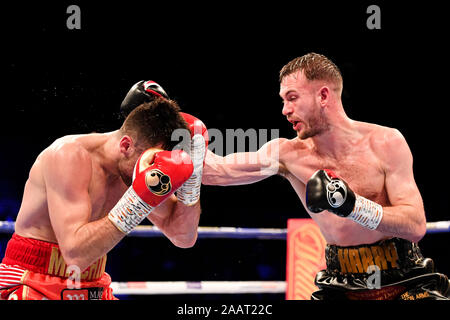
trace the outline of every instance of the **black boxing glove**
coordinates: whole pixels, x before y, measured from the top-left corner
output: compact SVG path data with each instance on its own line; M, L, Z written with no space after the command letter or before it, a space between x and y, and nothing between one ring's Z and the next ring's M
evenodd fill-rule
M376 229L381 221L383 214L382 206L357 194L352 191L346 182L330 170L317 170L307 182L306 191L306 202L308 210L314 213L318 213L325 210L329 211L339 216L348 218L370 229Z
M157 83L153 81L146 81L142 80L135 84L131 88L122 102L120 107L120 111L123 117L127 117L129 113L133 110L138 106L145 102L151 102L155 97L159 97L169 99L169 97L163 88Z

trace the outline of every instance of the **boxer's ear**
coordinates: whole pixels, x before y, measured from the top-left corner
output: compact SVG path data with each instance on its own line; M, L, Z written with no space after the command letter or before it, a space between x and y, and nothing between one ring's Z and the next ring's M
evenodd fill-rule
M128 156L133 152L134 148L134 143L133 139L129 136L127 135L125 135L120 139L119 144L119 148L120 152L127 156Z
M328 104L330 96L330 89L326 86L322 86L324 87L321 87L318 93L319 102L322 107L324 107Z

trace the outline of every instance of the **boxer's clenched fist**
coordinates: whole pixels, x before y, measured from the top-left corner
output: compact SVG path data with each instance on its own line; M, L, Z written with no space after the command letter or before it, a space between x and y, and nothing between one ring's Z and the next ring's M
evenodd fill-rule
M108 216L115 226L124 233L128 233L145 218L161 203L172 194L192 175L193 167L192 161L187 153L181 150L155 152L155 149L148 149L138 159L133 172L133 183L116 205L110 212Z
M306 201L308 209L315 214L325 210L329 211L339 216L348 218L370 229L376 229L381 221L383 214L382 206L359 195L353 192L346 182L340 178L331 170L318 170L312 175L307 184L306 189Z

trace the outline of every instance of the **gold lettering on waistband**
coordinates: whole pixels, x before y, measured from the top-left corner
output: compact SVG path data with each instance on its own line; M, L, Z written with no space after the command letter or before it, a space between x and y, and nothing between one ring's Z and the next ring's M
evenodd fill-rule
M82 273L80 279L82 280L86 280L88 277L90 270L90 268L87 269L83 272Z
M392 268L399 269L399 259L396 247L392 241L381 245L365 246L357 248L337 248L337 256L339 260L341 272L344 273L362 273L367 272L368 267L372 265L377 265L380 270L386 270Z
M374 265L373 258L371 251L368 247L362 247L358 249L361 257L361 261L363 270L367 272L369 266Z
M99 268L97 273L96 278L100 278L103 274L105 272L106 266L107 257L106 255L102 257L102 263L100 264L100 268Z
M52 247L51 255L48 270L48 274L53 275L55 275L63 277L65 273L66 265L66 264L60 251L57 247Z
M379 246L372 246L370 247L374 258L374 262L380 269L381 270L387 270L387 262L385 257L384 250Z
M348 249L346 248L342 248L344 249L339 248L338 251L338 256L340 264L341 270L341 272L345 273L349 273L352 272L352 268L349 260L348 253Z
M364 270L363 270L359 255L358 249L349 249L348 253L351 266L352 266L352 272L355 273L362 273L366 271Z
M399 268L398 261L398 255L395 244L394 243L390 243L386 246L384 246L384 250L387 261L389 261L391 265L392 268Z
M67 271L67 266L61 253L58 247L53 247L51 253L49 265L47 272L49 275L53 275L61 277L69 277L70 275ZM80 279L89 281L91 280L100 278L105 270L106 264L106 255L96 261L81 273Z
M98 260L92 264L89 268L89 270L88 279L92 279L97 270L100 260Z

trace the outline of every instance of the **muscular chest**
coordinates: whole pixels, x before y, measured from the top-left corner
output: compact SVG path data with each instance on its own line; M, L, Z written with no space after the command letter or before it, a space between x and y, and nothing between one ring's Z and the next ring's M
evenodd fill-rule
M346 181L353 191L369 199L383 203L387 203L387 197L384 185L385 175L381 165L376 157L368 153L356 153L339 161L334 160L324 157L320 157L315 155L311 155L289 162L288 170L294 177L293 181L298 180L295 187L300 196L304 196L305 185L314 172L320 169L329 169L333 171L339 176Z
M103 217L111 210L121 197L127 188L119 178L115 181L109 181L99 173L92 181L90 186L89 193L91 200L92 212L91 216L91 220L96 220Z

